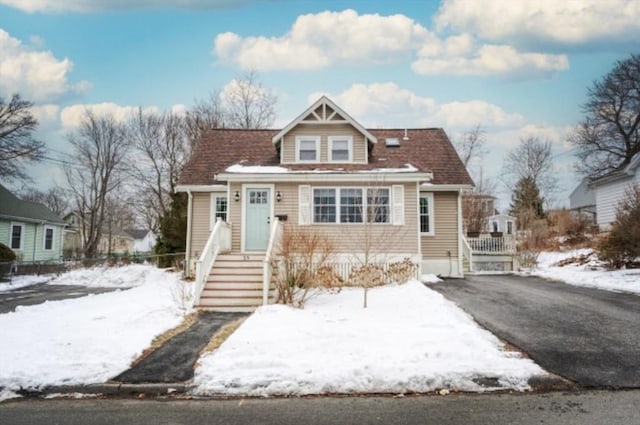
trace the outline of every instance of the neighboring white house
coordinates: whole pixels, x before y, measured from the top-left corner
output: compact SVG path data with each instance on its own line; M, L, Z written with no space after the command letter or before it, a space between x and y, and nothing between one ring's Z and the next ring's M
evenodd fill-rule
M156 236L154 232L150 230L142 229L128 230L128 233L131 234L134 239L133 248L133 252L138 253L150 253L155 245L156 241Z
M636 154L632 159L629 164L607 175L592 181L591 186L595 193L595 199L597 222L601 229L607 230L615 219L618 205L624 199L627 192L634 184L640 185L640 154Z
M487 217L487 231L492 232L501 232L505 235L511 235L515 234L516 230L516 218L512 216L504 214L497 214Z
M585 177L569 196L570 206L571 210L582 216L587 216L595 223L597 222L596 217L596 197L595 192L591 186L591 178Z

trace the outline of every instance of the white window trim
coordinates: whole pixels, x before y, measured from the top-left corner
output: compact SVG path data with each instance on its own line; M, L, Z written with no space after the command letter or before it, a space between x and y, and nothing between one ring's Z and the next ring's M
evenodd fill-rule
M11 222L10 226L9 241L9 247L13 250L18 251L22 251L24 248L25 233L26 227L24 223L15 222ZM18 248L13 248L12 246L13 232L13 228L14 226L21 227L20 243L20 247Z
M312 186L310 192L310 203L311 217L310 224L315 225L379 225L381 226L394 224L393 213L392 196L393 192L391 187L383 186L378 187L358 186L341 186L337 187L333 186ZM340 191L343 190L354 189L362 190L362 214L363 222L344 222L340 221L341 215ZM315 189L330 189L335 190L336 202L336 222L319 222L315 221L315 198L314 193ZM367 191L371 189L372 190L387 189L389 192L389 203L387 206L388 210L387 215L388 221L383 223L366 221L368 218L367 213L368 209L367 198Z
M353 136L328 136L328 163L353 163ZM347 141L348 156L348 160L332 160L333 148L333 144L337 141Z
M420 227L421 219L420 202L418 202L418 224L421 236L435 236L434 213L434 198L433 193L429 192L419 192L419 199L423 197L428 198L428 205L429 211L428 209L429 219L429 232L422 232Z
M216 221L216 202L217 198L227 198L227 222L229 219L229 198L227 192L212 192L210 200L210 226L209 230L211 231L215 225Z
M320 136L296 136L296 162L303 163L319 163L321 155L320 148ZM311 141L315 142L316 158L315 160L300 160L300 146L302 141Z
M45 251L50 252L55 250L55 234L56 234L54 226L46 225L44 226L43 235L43 251ZM48 229L52 229L52 244L50 249L46 249L46 234Z

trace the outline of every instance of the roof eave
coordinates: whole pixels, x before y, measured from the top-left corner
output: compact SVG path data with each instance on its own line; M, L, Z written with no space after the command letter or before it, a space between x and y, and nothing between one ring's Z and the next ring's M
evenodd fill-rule
M388 182L430 182L433 178L433 173L429 172L382 172L368 171L346 172L319 172L298 172L276 173L220 173L217 177L219 181L240 182L250 182L263 181L267 180L271 182L311 182L315 181L332 182L358 182L375 180L381 183Z

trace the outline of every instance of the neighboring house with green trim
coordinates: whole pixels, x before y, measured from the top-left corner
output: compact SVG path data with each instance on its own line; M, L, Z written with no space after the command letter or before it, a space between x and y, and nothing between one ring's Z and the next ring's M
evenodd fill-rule
M27 262L60 260L62 256L62 251L65 222L47 207L42 204L21 200L0 184L0 242L10 247L16 254L19 261Z

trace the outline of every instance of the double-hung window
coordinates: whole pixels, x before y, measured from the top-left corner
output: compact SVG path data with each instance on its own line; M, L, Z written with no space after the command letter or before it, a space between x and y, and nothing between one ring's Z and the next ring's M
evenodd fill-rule
M381 188L371 189L371 188L367 190L367 218L368 222L379 223L389 223L390 221L389 207L390 199L389 188Z
M428 235L434 235L433 212L433 193L421 193L419 201L419 208L420 230L421 234Z
M46 226L45 225L44 230L43 250L48 251L52 251L54 248L54 228L50 226Z
M390 188L313 188L313 223L390 223Z
M220 194L212 193L211 206L211 229L214 227L217 220L219 218L224 221L227 221L228 211L228 205L227 196Z
M11 249L16 250L23 250L23 243L25 228L24 224L20 223L11 223L11 238L10 245Z
M296 136L296 162L319 162L320 158L320 137L316 136Z
M329 144L329 162L353 162L352 141L352 136L329 136L328 140Z

